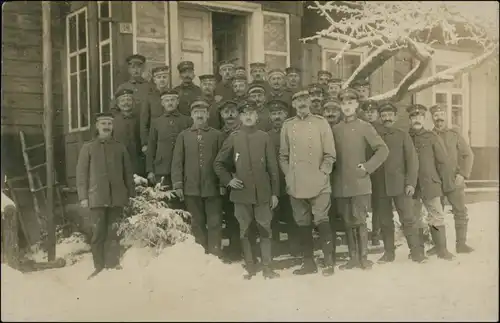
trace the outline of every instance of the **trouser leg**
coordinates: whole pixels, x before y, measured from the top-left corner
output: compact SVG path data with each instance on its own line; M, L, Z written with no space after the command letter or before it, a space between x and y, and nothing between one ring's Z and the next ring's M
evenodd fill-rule
M347 197L345 198L337 198L338 208L340 212L342 217L342 221L344 225L347 242L349 257L349 261L345 264L338 267L341 269L350 269L354 268L359 267L358 247L356 231L356 221L353 220L353 203L352 198Z
M338 223L337 218L339 214L338 209L337 203L337 199L332 197L334 196L332 194L331 197L331 206L329 212L330 226L332 234L332 257L333 263L335 266L336 260L336 256L337 236L337 229Z
M252 248L252 244L249 237L251 226L254 221L254 210L253 205L246 204L234 203L235 216L238 221L240 229L240 233L241 243L245 265L248 275L246 278L251 278L256 272L254 257Z
M307 200L303 199L297 199L291 196L290 197L291 204L293 211L293 215L298 227L299 239L302 246L302 252L303 260L302 267L292 272L296 275L303 275L317 272L317 268L314 259L314 248L312 232L312 211L311 206Z
M421 236L417 227L414 214L412 213L413 209L413 199L403 194L398 196L394 197L394 201L399 217L402 227L410 252L412 259L419 261L424 257L424 253L423 240L421 243ZM423 234L423 228L422 231Z
M372 214L378 218L380 225L381 232L384 245L384 252L393 255L395 252L395 248L394 237L395 231L392 208L392 197L378 197L376 198L372 198Z
M117 227L121 218L123 214L123 208L119 207L113 207L107 209L107 221L106 225L107 229L107 233L104 247L105 263L105 268L115 268L119 265L120 255L120 251L119 238L117 232Z
M446 232L444 221L444 212L442 208L441 202L439 197L436 198L424 200L424 204L429 214L429 224L431 232L434 242L436 246L437 252L438 257L443 259L450 260L454 257L447 249Z
M102 207L97 208L91 208L91 212L90 214L92 226L91 247L92 254L93 258L94 266L96 270L102 270L105 266L105 253L104 246L107 234L107 229L106 208Z
M448 200L452 207L452 212L454 216L455 227L456 233L456 246L457 252L464 253L468 253L474 250L466 244L467 240L467 234L469 218L468 217L468 212L467 208L465 204L465 193L463 187L458 187L453 191L448 193L447 196Z
M240 236L240 230L238 221L234 215L234 204L229 200L229 196L227 194L223 199L223 204L224 218L226 225L226 229L228 233L229 243L228 247L230 256L236 258L242 254Z
M206 218L205 209L202 197L196 196L185 196L185 201L188 211L191 215L191 226L193 234L195 238L196 243L200 244L207 252L207 237Z
M333 247L334 241L330 224L329 211L331 207L331 193L324 193L315 197L310 200L312 213L314 222L318 228L319 233L326 267L333 267Z
M371 194L371 199L372 219L372 235L371 239L372 241L372 245L379 245L379 243L381 232L381 222L380 215L379 213L374 211L374 205L379 197L372 195ZM392 209L391 212L392 214Z
M214 255L219 256L221 255L222 225L222 200L220 196L210 197L204 198L204 206L206 214L207 220L207 238L208 252Z

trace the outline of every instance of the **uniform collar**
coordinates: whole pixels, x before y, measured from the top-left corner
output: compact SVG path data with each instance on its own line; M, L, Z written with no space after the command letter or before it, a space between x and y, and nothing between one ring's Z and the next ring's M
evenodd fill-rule
M421 130L415 130L411 128L410 129L409 131L410 135L414 136L416 135L420 135L426 132L426 129L424 128L419 129Z
M304 120L310 117L311 115L312 117L312 113L310 112L309 112L303 117L302 117L298 114L295 116L300 120Z
M273 96L277 96L279 97L283 95L283 91L281 90L274 90L274 88L271 92L272 97Z
M441 128L443 129L437 129L439 128L435 127L433 128L434 132L439 133L443 133L447 131L448 129L447 127Z
M344 123L351 123L359 120L357 116L353 116L355 117L351 119L353 120L347 120L345 117L343 120Z
M179 116L180 114L179 110L177 108L176 110L169 112L165 111L164 114L164 115L168 117L173 116Z
M225 123L223 129L225 132L232 131L238 129L241 125L241 123L240 122L236 122L232 127L228 127Z
M112 140L112 136L108 136L110 137L104 138L97 137L97 140L102 144L104 144L108 143Z
M136 79L131 79L128 81L132 84L141 84L147 82L143 77L140 77Z
M121 112L120 113L119 111L118 116L120 116L124 119L132 119L134 118L134 114L132 113L131 113L127 115L126 115Z
M181 85L181 87L190 88L188 87L193 87L194 85L194 83L192 82L186 83L182 82Z
M250 126L252 127L241 125L240 130L244 131L246 133L250 133L248 134L256 132L258 130L256 126Z
M198 128L193 124L190 128L191 131L195 132L199 130L207 131L209 130L209 126L206 124L202 127Z

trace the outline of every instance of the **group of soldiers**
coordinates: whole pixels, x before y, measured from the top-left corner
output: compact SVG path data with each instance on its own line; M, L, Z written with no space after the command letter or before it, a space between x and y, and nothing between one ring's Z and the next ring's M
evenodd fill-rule
M290 253L303 256L302 266L293 273L297 275L316 273L318 269L313 256L313 229L318 231L324 258L323 276L331 276L335 270L336 233L339 222L345 228L350 259L340 269L370 269L373 264L367 257L369 236L366 222L370 205L372 209L372 242L378 245L381 233L385 253L377 262L384 263L395 261L393 203L399 216L410 251L409 258L418 263L426 261L424 227L429 226L434 246L426 254L449 260L455 257L447 249L444 219L444 196L448 199L455 217L456 253L467 253L473 250L466 243L468 216L464 201L464 181L470 174L473 158L471 150L457 130L446 126L446 112L439 106L430 107L435 126L434 131L423 129L427 107L417 104L408 107L410 132L395 127L399 109L391 102L376 102L369 100L370 89L368 81L359 80L342 90L340 79L334 79L329 71L320 71L317 76L318 82L303 88L301 84L301 70L291 67L267 71L264 63L250 63L251 82L244 68L235 66L231 61L219 62L220 81L213 75L199 75L200 86L194 85L195 67L191 61L180 62L177 67L183 83L175 87L169 86L170 70L168 66L152 68L152 83L142 77L146 61L145 56L134 54L127 58L130 80L118 87L112 102L113 110L96 115L97 137L83 146L79 155L77 170L78 195L82 207L90 208L93 223L92 248L95 269L90 278L106 268L120 268L115 226L130 198L135 195L133 173L146 177L151 185L158 184L175 191L176 199L169 201L172 208L184 208L191 214L191 227L195 239L208 253L222 257L222 230L224 222L229 235L229 245L224 252L224 261L244 260L247 280L256 275L259 253L264 278L280 277L270 266L279 237L280 220L286 224ZM427 220L421 215L422 203L428 211Z

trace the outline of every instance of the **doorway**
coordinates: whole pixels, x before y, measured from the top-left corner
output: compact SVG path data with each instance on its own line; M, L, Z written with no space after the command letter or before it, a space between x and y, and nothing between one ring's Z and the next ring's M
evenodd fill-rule
M209 74L214 74L218 77L218 62L222 60L233 60L236 66L247 66L247 15L229 10L224 10L224 12L211 10L194 6L184 5L178 10L179 51L180 57L179 61L188 60L194 62L196 75ZM177 79L174 80L174 84L178 84L180 80L177 72ZM199 83L198 77L194 79L195 84Z

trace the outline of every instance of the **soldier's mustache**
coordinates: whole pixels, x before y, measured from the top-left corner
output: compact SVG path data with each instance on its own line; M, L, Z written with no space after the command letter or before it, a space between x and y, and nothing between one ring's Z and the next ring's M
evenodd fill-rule
M440 119L442 118L436 120L439 122L444 122L444 119Z

